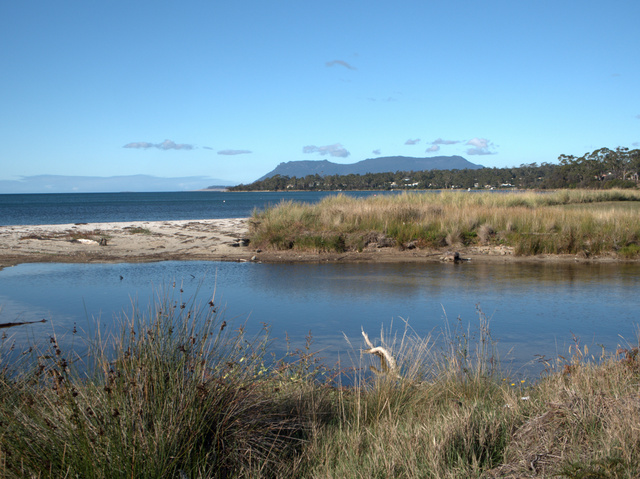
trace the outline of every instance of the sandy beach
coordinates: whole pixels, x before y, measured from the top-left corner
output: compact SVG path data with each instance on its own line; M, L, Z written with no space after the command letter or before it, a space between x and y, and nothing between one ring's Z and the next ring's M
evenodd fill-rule
M293 250L285 251L262 251L247 240L249 218L167 221L149 221L51 225L0 226L0 268L26 262L64 262L68 263L117 262L143 262L173 260L292 262L340 261L347 262L439 262L448 260L447 250L431 251L416 249L402 251L396 248L368 248L361 252L319 254ZM619 260L611 255L587 258L571 255L541 255L533 257L514 256L512 248L504 246L478 246L458 249L462 261L489 262L610 262Z
M10 226L0 226L0 266L6 266L27 262L140 262L170 260L223 260L234 261L249 260L256 253L246 245L247 219L214 219L216 220L170 221L151 222L147 221L77 224Z

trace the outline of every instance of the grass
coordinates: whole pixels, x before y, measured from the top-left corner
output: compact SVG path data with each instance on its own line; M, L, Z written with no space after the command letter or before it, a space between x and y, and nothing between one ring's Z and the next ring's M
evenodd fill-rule
M249 340L241 327L233 331L223 321L213 301L203 306L162 299L144 315L136 308L131 316L124 319L119 337L91 341L90 353L81 364L72 351L63 351L54 335L45 349L35 352L34 360L17 367L5 367L0 385L0 477L221 477L244 476L248 471L277 477L286 457L293 456L300 447L309 419L303 415L307 403L305 388L274 390L274 384L256 380L263 372L267 334Z
M577 339L565 356L547 364L548 369L538 380L513 379L500 366L488 319L479 310L477 325L465 327L457 320L439 336L420 337L409 327L384 331L372 342L390 352L398 363L398 374L385 373L375 356L359 353L360 344L351 344L351 368L340 371L324 368L311 349L311 338L302 350L291 350L282 358L270 359L268 329L250 339L243 328L229 326L213 300L201 305L166 293L144 313L135 307L129 316L123 316L119 335L91 340L88 354L82 358L63 350L54 335L44 348L22 355L19 363L0 356L0 477L279 477L369 477L448 478L487 477L636 477L640 466L640 355L636 344L595 358Z
M146 228L138 226L133 226L124 228L130 234L135 234L150 235L153 233L147 228Z
M288 249L318 252L361 251L371 245L392 245L401 249L412 248L434 249L470 246L511 246L517 255L558 254L574 254L586 257L605 254L615 254L624 259L637 259L640 255L640 192L625 190L591 191L586 190L565 190L549 193L469 193L465 192L409 193L362 198L358 199L343 195L329 196L315 205L285 201L274 207L254 214L250 226L251 243L263 249Z

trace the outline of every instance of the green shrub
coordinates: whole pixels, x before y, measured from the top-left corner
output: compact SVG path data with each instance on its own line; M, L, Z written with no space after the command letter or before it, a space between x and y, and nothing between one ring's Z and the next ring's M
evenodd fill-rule
M618 251L618 255L624 258L629 259L634 259L640 257L640 245L634 243L626 245L619 250Z

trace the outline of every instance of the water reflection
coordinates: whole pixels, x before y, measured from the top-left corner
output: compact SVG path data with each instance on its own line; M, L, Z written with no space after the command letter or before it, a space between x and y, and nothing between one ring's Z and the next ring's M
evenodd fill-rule
M331 363L350 350L343 333L356 345L361 346L360 328L364 327L372 337L392 322L401 329L403 317L420 336L439 331L446 321L477 324L479 307L490 319L493 336L499 341L503 358L519 367L540 354L550 357L565 354L574 334L591 347L602 344L613 350L621 341L619 334L630 340L635 337L639 300L636 293L640 282L640 269L637 265L517 264L288 264L274 265L246 263L186 262L165 262L141 264L25 264L0 271L0 322L26 321L48 319L49 323L13 328L11 332L17 342L48 338L52 330L67 338L74 327L91 332L99 319L102 328L108 329L123 311L130 313L132 301L144 308L153 297L167 290L182 301L197 296L204 304L214 295L218 304L226 306L226 318L247 325L250 331L258 332L264 322L271 325L276 349L284 348L283 337L288 332L294 346L301 346L307 333L312 332L316 346Z

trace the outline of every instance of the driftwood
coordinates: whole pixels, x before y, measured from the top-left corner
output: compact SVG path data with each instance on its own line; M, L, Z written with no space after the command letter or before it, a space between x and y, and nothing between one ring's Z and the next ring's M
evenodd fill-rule
M0 323L0 329L29 324L40 323L44 323L47 321L44 319L37 321L16 322L4 323Z
M368 337L367 333L362 330L362 334L369 349L364 350L365 353L376 355L380 358L381 370L378 369L373 366L370 366L370 370L376 374L381 375L388 375L399 378L397 363L395 359L389 351L385 348L380 346L374 347Z

